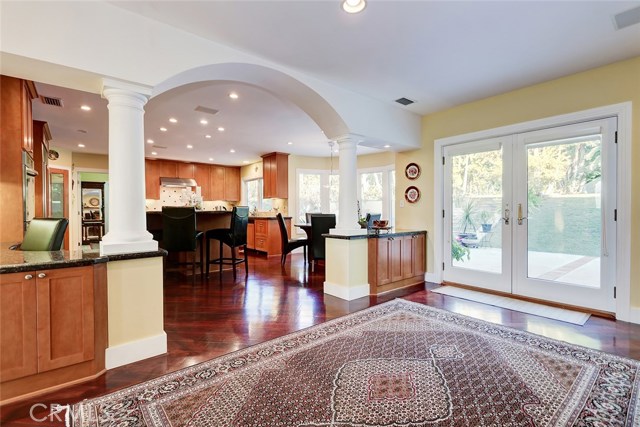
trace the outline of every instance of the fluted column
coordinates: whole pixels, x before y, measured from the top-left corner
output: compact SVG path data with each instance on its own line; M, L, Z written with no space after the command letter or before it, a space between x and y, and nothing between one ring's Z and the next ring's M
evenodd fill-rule
M143 252L157 250L158 246L146 228L145 194L144 135L144 107L151 93L150 88L112 80L104 79L103 84L103 97L108 100L109 120L109 176L108 233L104 236L100 245L100 252L105 255L123 253Z
M346 136L338 139L339 155L339 219L335 230L331 233L338 234L361 234L362 230L358 224L357 207L357 143L351 136Z

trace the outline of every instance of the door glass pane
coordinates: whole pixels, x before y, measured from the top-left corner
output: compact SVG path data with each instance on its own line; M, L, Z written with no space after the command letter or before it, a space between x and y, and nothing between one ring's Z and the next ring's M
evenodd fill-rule
M502 273L502 240L501 213L503 201L502 174L503 165L502 158L502 149L452 156L452 204L451 208L452 252L452 265L457 267L496 273Z
M528 188L527 225L528 253L528 277L598 288L600 284L600 259L602 239L601 183L601 135L553 141L527 146Z
M63 174L57 173L50 173L51 199L51 217L56 218L64 218L64 183Z
M297 222L306 223L306 213L311 212L315 213L322 212L321 199L321 174L310 174L300 173L298 176L298 205Z

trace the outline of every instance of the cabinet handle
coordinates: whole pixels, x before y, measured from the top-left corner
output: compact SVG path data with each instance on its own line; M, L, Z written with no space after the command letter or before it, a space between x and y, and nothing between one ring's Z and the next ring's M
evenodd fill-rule
M33 277L34 276L30 274L26 274L28 275L25 275L24 279L27 280L31 280Z
M46 276L46 274L44 273L40 273L36 276L39 278L45 278Z

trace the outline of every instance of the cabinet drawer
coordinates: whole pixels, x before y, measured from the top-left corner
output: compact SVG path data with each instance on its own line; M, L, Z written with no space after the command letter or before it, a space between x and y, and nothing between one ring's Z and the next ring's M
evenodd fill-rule
M256 235L260 235L267 236L268 232L268 221L266 220L256 220L254 221L255 227L255 233Z
M266 251L268 247L268 243L266 238L262 237L256 236L255 241L255 249L257 250Z

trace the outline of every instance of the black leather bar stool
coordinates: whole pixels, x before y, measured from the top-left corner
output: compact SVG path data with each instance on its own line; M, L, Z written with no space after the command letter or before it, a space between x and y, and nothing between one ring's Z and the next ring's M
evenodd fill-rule
M194 207L165 207L162 208L162 221L163 225L162 238L162 247L169 252L192 252L193 254L191 265L192 269L192 283L195 283L195 272L196 264L200 264L200 272L202 277L204 267L204 251L202 239L204 232L196 230L196 213ZM200 262L198 263L196 259L196 251L200 242Z
M233 276L235 281L236 275L236 265L243 262L245 263L245 273L248 277L247 244L247 230L249 211L249 207L245 206L233 207L231 219L231 224L229 228L224 228L208 230L205 235L206 241L206 272L208 277L210 269L210 264L218 264L220 269L220 277L222 277L222 269L223 265L233 265ZM218 240L220 249L219 257L212 260L210 257L210 240ZM232 255L230 259L223 256L223 245L230 246ZM236 258L236 249L240 247L244 247L244 259L240 259Z
M281 260L281 264L284 265L288 254L296 248L303 247L304 255L304 259L306 263L307 260L307 247L309 244L309 239L289 239L288 235L288 231L285 220L281 213L277 213L277 218L280 230L281 235L282 249Z

